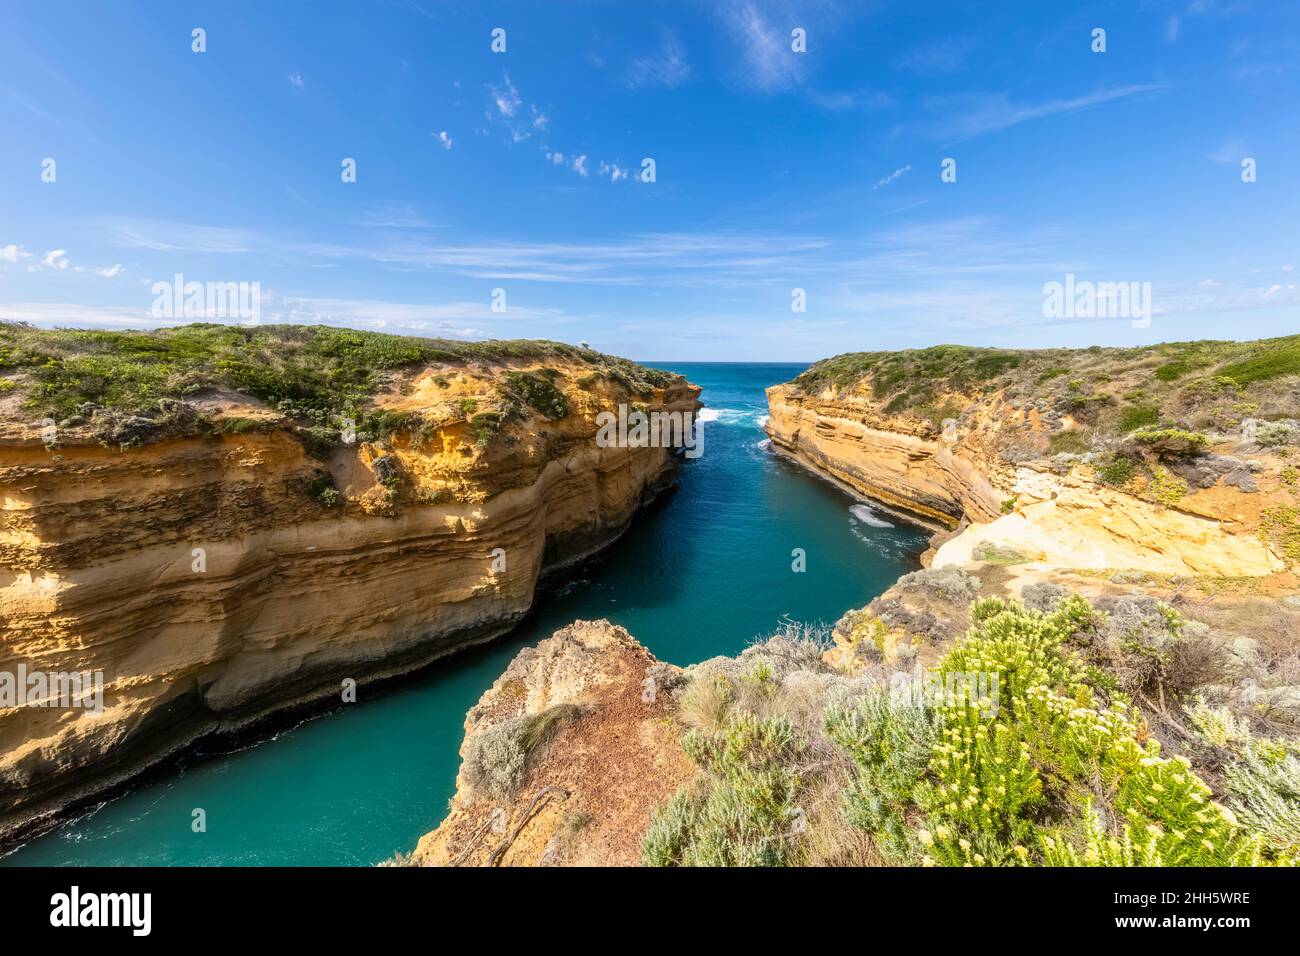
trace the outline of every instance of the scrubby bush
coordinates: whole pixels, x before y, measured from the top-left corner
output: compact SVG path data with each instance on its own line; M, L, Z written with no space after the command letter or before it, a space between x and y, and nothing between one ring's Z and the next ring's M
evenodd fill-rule
M916 802L916 790L928 764L939 727L933 712L911 696L894 696L882 688L853 703L831 709L824 720L827 736L847 752L857 769L845 794L850 822L874 834L886 858L898 863L914 862L919 853L916 837L904 818L909 807Z
M1230 807L1243 824L1258 834L1269 847L1293 858L1300 858L1300 744L1293 740L1276 740L1256 737L1247 723L1225 709L1210 707L1200 702L1188 712L1189 719L1198 732L1211 744L1229 753L1222 770L1222 778Z
M1161 429L1146 429L1135 432L1131 437L1135 441L1159 453L1177 455L1199 454L1210 448L1210 440L1205 434L1177 428L1163 428Z
M987 702L958 695L940 707L941 730L910 808L894 809L898 817L912 820L927 863L948 865L1071 864L1227 865L1259 862L1266 847L1258 836L1247 832L1225 808L1211 801L1211 792L1182 758L1165 759L1156 740L1141 737L1138 719L1122 696L1110 697L1093 683L1090 670L1068 648L1075 635L1097 630L1101 618L1082 598L1068 597L1049 615L995 599L980 600L972 607L973 629L941 660L938 673L996 675L996 712L990 716ZM846 798L868 808L872 803L851 790ZM892 843L896 836L887 828L880 838ZM857 750L855 763L870 766Z
M681 791L656 813L643 841L642 856L646 864L701 866L770 866L790 863L790 844L801 818L794 801L802 778L795 764L801 744L788 717L780 716L761 717L739 710L714 732L691 730L682 739L683 750L702 772L703 780L698 792ZM752 679L761 683L768 678L756 673Z
M561 722L572 719L580 714L580 707L566 704L552 707L538 714L527 714L501 721L470 736L467 742L462 772L471 789L494 800L509 800L523 781L530 757L536 749Z

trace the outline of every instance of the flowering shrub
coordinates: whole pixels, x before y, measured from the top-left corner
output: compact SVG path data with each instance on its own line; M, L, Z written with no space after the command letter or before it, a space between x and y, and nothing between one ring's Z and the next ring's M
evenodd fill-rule
M1066 645L1074 633L1095 628L1099 615L1079 596L1064 599L1053 613L1044 614L992 598L972 604L973 630L939 662L939 673L988 673L997 677L998 699L991 719L986 700L945 700L939 714L941 728L932 745L923 780L907 794L912 805L894 805L891 816L873 813L881 792L867 792L879 778L879 762L872 750L843 732L830 734L856 761L861 773L845 797L857 810L852 819L892 845L898 843L894 816L916 825L923 863L934 865L1249 865L1285 857L1218 803L1184 758L1165 759L1156 740L1142 737L1139 720L1122 694L1107 698Z

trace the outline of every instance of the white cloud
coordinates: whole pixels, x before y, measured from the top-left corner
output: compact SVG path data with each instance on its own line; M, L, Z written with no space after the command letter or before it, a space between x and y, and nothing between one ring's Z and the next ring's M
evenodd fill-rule
M180 324L188 320L182 318L174 321L161 321L150 314L149 301L145 301L140 307L96 306L77 303L0 303L0 317L13 321L28 322L35 325L45 325L86 328L90 327L139 328L151 326Z
M55 249L47 252L41 261L44 266L66 270L69 266L69 262L66 257L66 249Z
M300 73L295 72L288 75L288 82L297 89L304 89L304 79Z
M588 157L584 154L573 158L572 165L573 170L582 176L586 177L589 173L586 164Z
M20 259L31 258L32 254L26 251L24 247L14 244L10 244L0 248L0 261L4 261L16 264Z
M628 171L620 167L616 164L608 164L601 160L598 167L598 174L602 176L608 176L611 182L618 182L619 180L626 179L628 175Z
M533 128L540 131L545 131L549 122L549 118L547 114L541 111L534 105L530 105L530 109L533 115L532 124Z
M893 172L882 178L876 183L873 189L878 189L889 184L909 172L912 168L909 164L893 171Z
M113 278L123 273L125 270L123 266L119 264L115 264L112 266L93 270L99 275L108 278Z
M1243 158L1249 154L1240 142L1234 141L1226 144L1205 157L1214 163L1234 165L1240 163Z
M503 71L503 84L499 87L488 85L500 115L507 117L513 117L517 109L522 103L521 97L511 80L508 74Z
M145 220L119 224L117 237L124 245L141 247L156 251L182 251L212 253L236 253L252 251L256 243L256 235L244 230L221 227L204 226L181 223Z
M563 165L565 160L564 154L558 151L553 152L548 152L545 154L548 161L555 165Z
M453 140L445 130L434 134L439 143L444 149L449 150L453 148Z
M689 77L691 70L685 58L685 51L673 32L665 28L662 32L661 44L657 53L632 59L626 71L626 79L629 85L636 88L647 88L659 86L673 88L681 84Z
M741 47L743 62L740 78L749 85L766 92L788 89L801 81L800 55L792 52L788 28L774 26L764 19L755 4L747 1L733 3L723 11L724 21Z

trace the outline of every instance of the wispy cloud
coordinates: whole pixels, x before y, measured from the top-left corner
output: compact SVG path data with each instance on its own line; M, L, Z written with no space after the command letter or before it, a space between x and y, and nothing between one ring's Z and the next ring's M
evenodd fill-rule
M736 0L722 9L723 22L739 47L741 55L738 77L744 84L765 92L779 91L792 88L800 83L803 77L802 57L791 49L789 29L777 26L766 19L756 4L747 0Z
M434 226L410 204L391 202L383 202L370 207L361 217L360 225L375 228L414 229L432 228Z
M181 224L172 222L143 220L120 224L115 227L116 238L122 245L139 247L161 252L176 251L225 254L251 252L255 247L256 241L253 233L243 229Z
M1225 144L1205 157L1214 163L1235 165L1241 162L1243 158L1249 155L1244 146L1240 142L1234 141Z
M677 87L689 77L691 72L684 48L674 33L666 28L662 28L660 49L653 54L633 58L628 65L626 72L626 82L634 88Z
M432 134L432 135L445 150L451 150L453 146L453 140L445 130Z
M975 40L967 37L938 39L907 51L896 58L894 62L896 68L921 75L932 74L946 74L958 72L964 65L966 57L975 48Z
M42 265L48 267L66 270L70 264L67 258L65 249L55 249L47 252L42 260Z
M1076 112L1107 103L1162 91L1164 86L1157 84L1135 84L1125 86L1105 88L1086 95L1065 99L1057 99L1035 104L1020 104L1012 102L1006 94L971 94L930 101L931 109L948 111L948 115L933 123L922 124L922 131L933 138L945 140L960 140L1007 129L1025 122Z
M909 164L894 170L894 171L878 180L873 189L878 189L891 183L910 171L912 167Z
M292 86L298 89L303 89L305 85L303 77L300 73L295 72L288 75L288 81Z

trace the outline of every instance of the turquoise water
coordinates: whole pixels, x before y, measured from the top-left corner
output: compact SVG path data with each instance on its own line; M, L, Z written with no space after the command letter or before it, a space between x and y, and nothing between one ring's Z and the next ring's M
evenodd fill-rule
M243 750L198 753L157 771L134 789L20 848L2 861L8 865L369 865L410 848L438 823L452 795L465 714L521 647L537 642L575 619L608 618L625 627L661 658L681 665L736 651L786 620L833 623L846 609L864 604L917 564L926 535L857 504L836 488L775 457L763 447L764 387L792 378L803 366L651 363L677 371L703 387L703 399L717 418L705 425L704 455L684 464L679 490L642 516L623 539L563 587L540 598L537 611L514 635L383 689ZM191 833L192 809L206 810L207 832ZM793 548L806 550L807 572L791 572Z

